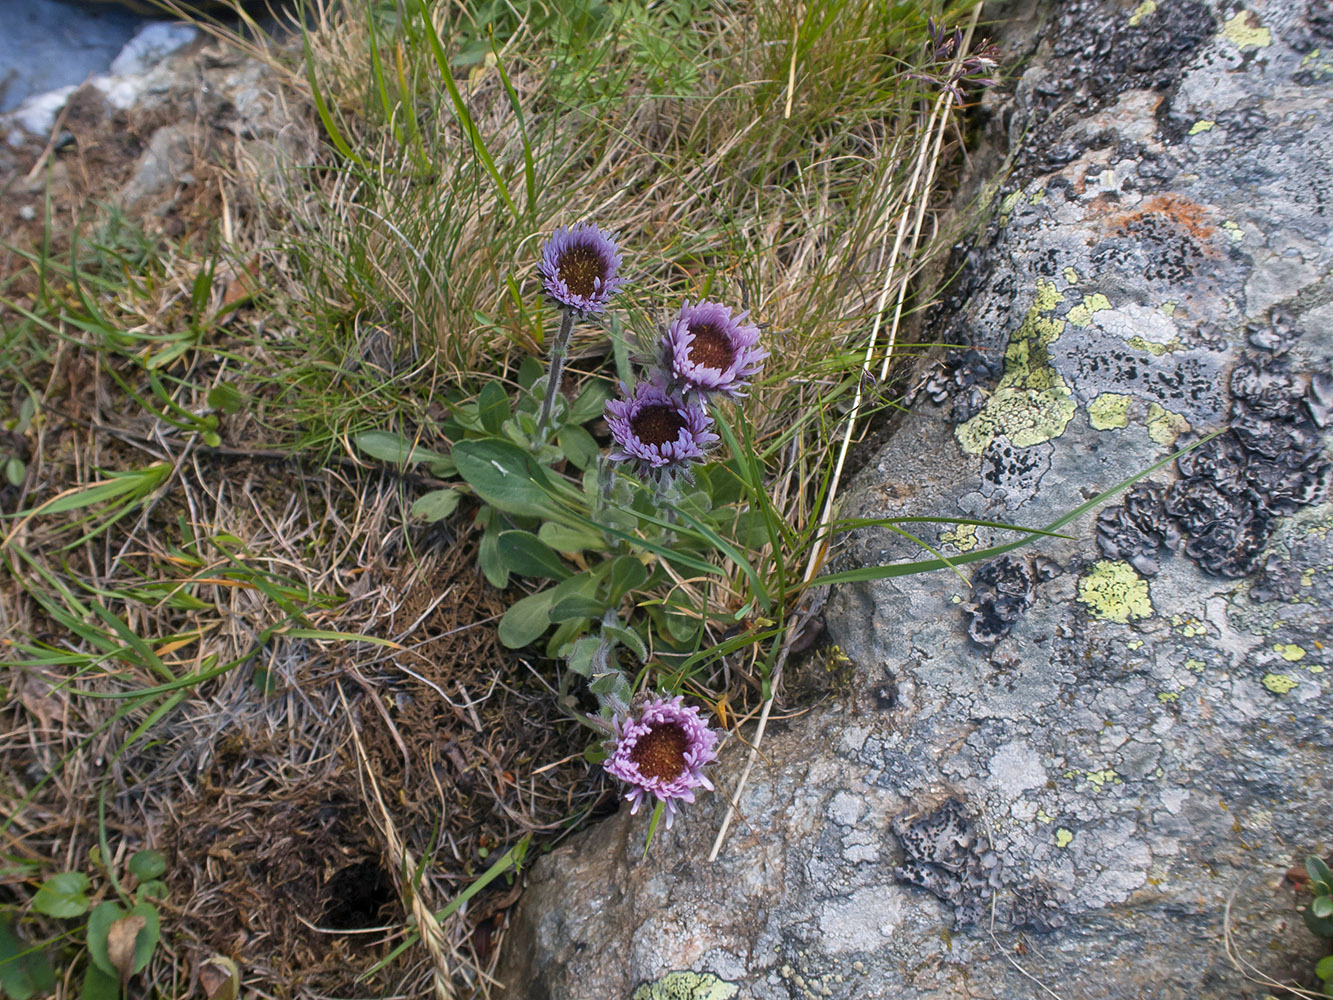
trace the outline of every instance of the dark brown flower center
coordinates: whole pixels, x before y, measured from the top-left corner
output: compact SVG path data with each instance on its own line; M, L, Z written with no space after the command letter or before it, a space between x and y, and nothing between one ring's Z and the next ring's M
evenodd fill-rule
M606 277L602 257L593 246L584 244L571 247L560 255L557 265L559 276L573 294L583 296L592 296L596 290L595 282L599 279L604 281Z
M640 774L648 778L654 778L669 782L679 777L685 769L685 754L689 741L687 735L680 725L673 723L660 723L653 726L648 733L640 737L630 755L630 760L637 765Z
M660 404L643 407L632 421L632 429L642 443L658 446L676 441L680 432L686 425L684 418L671 406Z
M735 354L731 342L724 332L711 322L689 327L694 339L687 350L689 361L696 366L725 371L734 362Z

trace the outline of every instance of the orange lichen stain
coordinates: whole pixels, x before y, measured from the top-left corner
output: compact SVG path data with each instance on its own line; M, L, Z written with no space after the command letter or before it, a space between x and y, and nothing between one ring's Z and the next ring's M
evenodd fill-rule
M1209 224L1203 207L1188 199L1172 194L1164 194L1147 199L1138 210L1124 215L1118 220L1121 228L1125 229L1149 215L1165 216L1197 242L1207 240L1217 232L1217 227Z

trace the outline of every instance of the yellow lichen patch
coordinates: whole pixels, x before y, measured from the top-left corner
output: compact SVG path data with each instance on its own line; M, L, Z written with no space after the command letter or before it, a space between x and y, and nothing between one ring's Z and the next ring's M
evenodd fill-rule
M1092 616L1104 620L1125 623L1151 616L1154 611L1147 582L1134 569L1128 562L1113 560L1102 560L1093 564L1088 573L1079 579L1077 587L1077 600L1086 606Z
M1232 220L1227 220L1223 222L1222 227L1232 241L1236 243L1242 242L1245 237L1244 231L1237 223Z
M1059 291L1053 282L1039 279L1037 283L1036 296L1034 302L1034 308L1040 312L1048 313L1064 300L1064 296ZM1060 335L1058 330L1053 337L1049 339L1053 340Z
M940 535L940 543L951 545L956 549L963 552L972 550L978 543L976 525L959 525L954 529L943 531Z
M1128 650L1135 651L1143 647L1145 644L1144 640L1140 639L1136 639L1126 643Z
M1175 300L1165 300L1159 307L1159 311L1168 318L1173 316L1178 307L1179 303Z
M1200 619L1192 615L1174 614L1170 618L1171 625L1186 637L1191 638L1207 634L1207 628Z
M1174 692L1163 691L1157 693L1158 702L1167 703L1177 701L1179 697L1178 693Z
M669 973L657 981L639 986L631 996L631 1000L732 1000L739 992L739 986L725 981L710 973L697 973L689 970Z
M1070 387L1050 364L1047 348L1064 332L1064 321L1048 315L1064 298L1052 282L1039 280L1033 305L1019 328L1011 337L1005 356L1005 372L982 412L955 428L955 436L964 452L974 455L982 454L999 433L1006 435L1015 447L1029 447L1062 435L1077 409Z
M1151 403L1147 423L1148 433L1151 439L1161 445L1171 447L1180 435L1190 429L1190 424L1183 416L1168 410L1156 403Z
M1147 18L1155 12L1158 6L1156 0L1143 0L1130 15L1128 23L1130 27L1137 27Z
M1122 783L1116 771L1110 768L1107 768L1097 771L1088 772L1085 776L1088 782L1093 786L1096 791L1101 791L1106 784L1117 784Z
M1100 293L1094 293L1085 297L1083 301L1069 310L1065 318L1069 324L1078 327L1085 327L1090 324L1094 313L1112 308L1110 303L1106 296Z
M1192 136L1204 132L1212 130L1215 126L1216 122L1212 120L1199 120L1194 123L1187 134Z
M1195 673L1202 674L1206 666L1205 661L1195 658L1188 658L1184 663L1185 668L1190 670Z
M1036 204L1043 200L1046 194L1045 189L1041 188L1038 188L1029 195L1029 203Z
M1155 356L1159 356L1181 348L1183 345L1179 338L1175 338L1166 343L1161 343L1150 341L1139 335L1135 335L1125 340L1128 346L1137 350L1142 350Z
M1333 75L1333 64L1322 49L1316 48L1307 54L1300 63L1299 69L1313 75L1318 79L1323 79Z
M1240 49L1269 47L1272 43L1272 36L1270 30L1262 25L1257 16L1251 11L1243 10L1227 20L1224 24L1222 34Z
M1035 818L1039 823L1048 824L1052 821L1052 817L1043 809L1039 808L1035 814Z
M1060 827L1056 829L1055 840L1057 847L1064 849L1071 843L1074 838L1074 833L1066 828Z
M1126 394L1112 393L1107 392L1099 395L1088 404L1090 426L1099 431L1128 427L1128 412L1132 397Z
M1286 694L1299 685L1299 681L1291 675L1270 673L1265 675L1262 681L1265 688L1276 694Z
M1285 661L1292 662L1297 662L1305 657L1307 651L1298 645L1288 643L1286 644L1274 644L1274 650L1280 654Z
M1082 280L1076 269L1071 266L1067 266L1063 270L1062 274L1067 284L1072 285L1076 285Z

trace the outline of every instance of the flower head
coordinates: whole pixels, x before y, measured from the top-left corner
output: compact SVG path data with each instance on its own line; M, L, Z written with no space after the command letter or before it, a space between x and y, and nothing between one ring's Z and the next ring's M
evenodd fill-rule
M698 401L687 402L667 391L659 381L648 379L638 382L629 398L606 402L605 416L617 448L609 457L616 461L638 460L643 471L677 469L702 459L707 446L720 439L711 430L713 419Z
M623 262L614 238L592 223L580 223L569 228L559 227L543 247L539 268L546 292L563 305L583 313L598 313L624 282L617 272Z
M685 388L737 396L752 376L760 370L769 353L757 346L760 335L759 327L745 322L748 311L733 316L730 308L720 303L701 301L692 305L686 300L677 319L671 324L662 340L662 364Z
M636 813L649 793L664 803L666 824L670 828L679 801L694 802L694 789L702 787L712 791L713 785L702 772L702 767L714 759L717 733L708 726L696 707L684 707L682 696L671 698L651 698L634 714L618 715L613 721L615 735L610 756L603 765L610 774L632 786L625 796L632 803L631 814Z

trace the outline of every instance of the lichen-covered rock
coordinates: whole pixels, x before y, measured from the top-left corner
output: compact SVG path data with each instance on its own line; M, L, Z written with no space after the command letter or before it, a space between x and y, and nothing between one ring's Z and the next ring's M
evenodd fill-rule
M1022 78L1012 116L994 115L1022 145L990 230L968 249L929 340L971 346L922 375L914 409L861 474L845 515L933 515L1044 526L1102 492L1159 466L1101 510L974 572L970 588L947 572L840 588L829 598L827 630L857 666L850 694L770 732L739 805L739 821L716 864L704 861L726 801L715 795L642 854L645 826L622 814L538 863L504 948L503 970L517 995L551 998L649 996L675 972L746 998L903 998L1064 996L1086 998L1258 998L1274 990L1239 971L1307 985L1320 944L1302 928L1285 872L1308 853L1328 853L1333 548L1326 429L1333 400L1333 216L1333 100L1322 4L1073 1L1059 5L1045 45ZM921 556L896 534L862 531L842 557L858 565ZM929 542L961 557L1013 538L995 529L942 524ZM731 742L718 773L736 773L745 750ZM1224 432L1174 462L1170 455L1212 431ZM913 484L911 492L880 489L885 479Z

